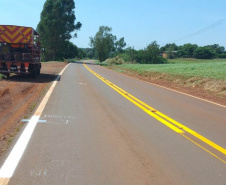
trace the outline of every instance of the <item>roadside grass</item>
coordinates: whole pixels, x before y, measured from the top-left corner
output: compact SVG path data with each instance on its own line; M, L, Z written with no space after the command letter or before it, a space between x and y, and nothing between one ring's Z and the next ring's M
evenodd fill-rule
M218 62L226 62L226 59L218 59L220 58L216 59L202 59L186 58L178 58L176 59L168 59L168 63L171 64L181 64L196 63L211 63L215 62L213 63Z
M226 59L203 60L191 59L171 59L173 60L168 60L169 64L125 64L117 66L109 67L118 72L128 74L132 73L136 75L139 75L152 80L163 80L168 81L179 84L183 86L192 87L198 86L203 88L209 91L215 92L222 95L226 95Z
M97 61L95 61L94 64L97 65L104 66L108 66L108 64L103 62Z
M119 66L120 71L121 70L131 70L138 73L140 75L154 72L157 73L164 73L174 75L180 75L186 77L201 77L206 78L219 79L226 80L226 59L225 61L215 62L208 62L210 61L200 63L196 62L188 63L180 62L172 64L124 64Z
M98 60L94 62L94 64L99 65L101 65L101 62Z

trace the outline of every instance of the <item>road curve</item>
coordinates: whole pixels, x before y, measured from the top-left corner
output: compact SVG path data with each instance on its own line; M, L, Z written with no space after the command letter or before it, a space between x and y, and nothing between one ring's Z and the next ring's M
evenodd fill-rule
M226 156L223 152L226 147L226 109L222 107L175 92L124 76L96 65L87 64L88 68L133 96L163 114L183 125L184 136L176 132L159 120L147 113L92 73L81 63L77 63L69 65L62 75L53 92L45 108L40 116L39 121L24 153L13 175L7 184L13 185L36 184L53 184L106 185L126 185L166 184L179 185L226 185ZM198 133L210 142L205 142L198 137L193 132ZM193 133L187 133L185 128L191 129ZM211 142L223 149L219 151Z

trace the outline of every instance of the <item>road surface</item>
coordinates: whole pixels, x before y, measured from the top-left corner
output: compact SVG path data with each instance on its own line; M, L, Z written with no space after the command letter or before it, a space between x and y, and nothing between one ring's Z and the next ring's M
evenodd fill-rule
M226 108L221 106L188 96L144 82L130 78L96 65L79 63L69 64L59 79L45 107L40 116L26 148L15 169L11 170L11 176L3 175L12 165L4 165L5 160L1 160L0 184L19 185L33 184L78 185L171 185L226 185ZM5 157L10 153L10 150Z

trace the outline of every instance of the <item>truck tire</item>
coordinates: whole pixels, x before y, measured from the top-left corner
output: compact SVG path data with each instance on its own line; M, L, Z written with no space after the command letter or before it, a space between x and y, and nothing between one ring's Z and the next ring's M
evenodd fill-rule
M38 66L37 75L40 75L40 68Z
M36 78L38 74L38 72L37 65L33 64L32 64L28 67L30 67L30 75L32 78Z
M5 75L7 79L10 78L10 73L9 73L5 74Z

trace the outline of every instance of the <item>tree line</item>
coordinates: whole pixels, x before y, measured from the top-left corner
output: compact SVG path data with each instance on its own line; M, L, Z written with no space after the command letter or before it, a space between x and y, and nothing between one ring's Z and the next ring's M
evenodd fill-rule
M209 45L201 47L196 44L189 43L179 46L174 43L169 43L162 47L161 48L155 40L148 45L144 49L136 50L132 47L126 47L126 43L123 37L117 41L116 37L111 33L112 29L106 26L100 26L98 31L94 37L90 37L90 44L91 48L82 49L88 58L94 58L98 59L102 62L109 58L117 56L121 58L125 61L130 61L138 63L165 63L167 59L180 58L190 58L205 59L222 58L226 58L226 52L224 47L217 44Z
M164 46L160 48L162 53L166 53L167 57L170 58L176 58L180 57L203 59L224 58L226 58L226 52L224 47L217 44L209 45L201 47L196 44L194 44L188 43L181 46L177 46L174 42L173 44L167 44Z

